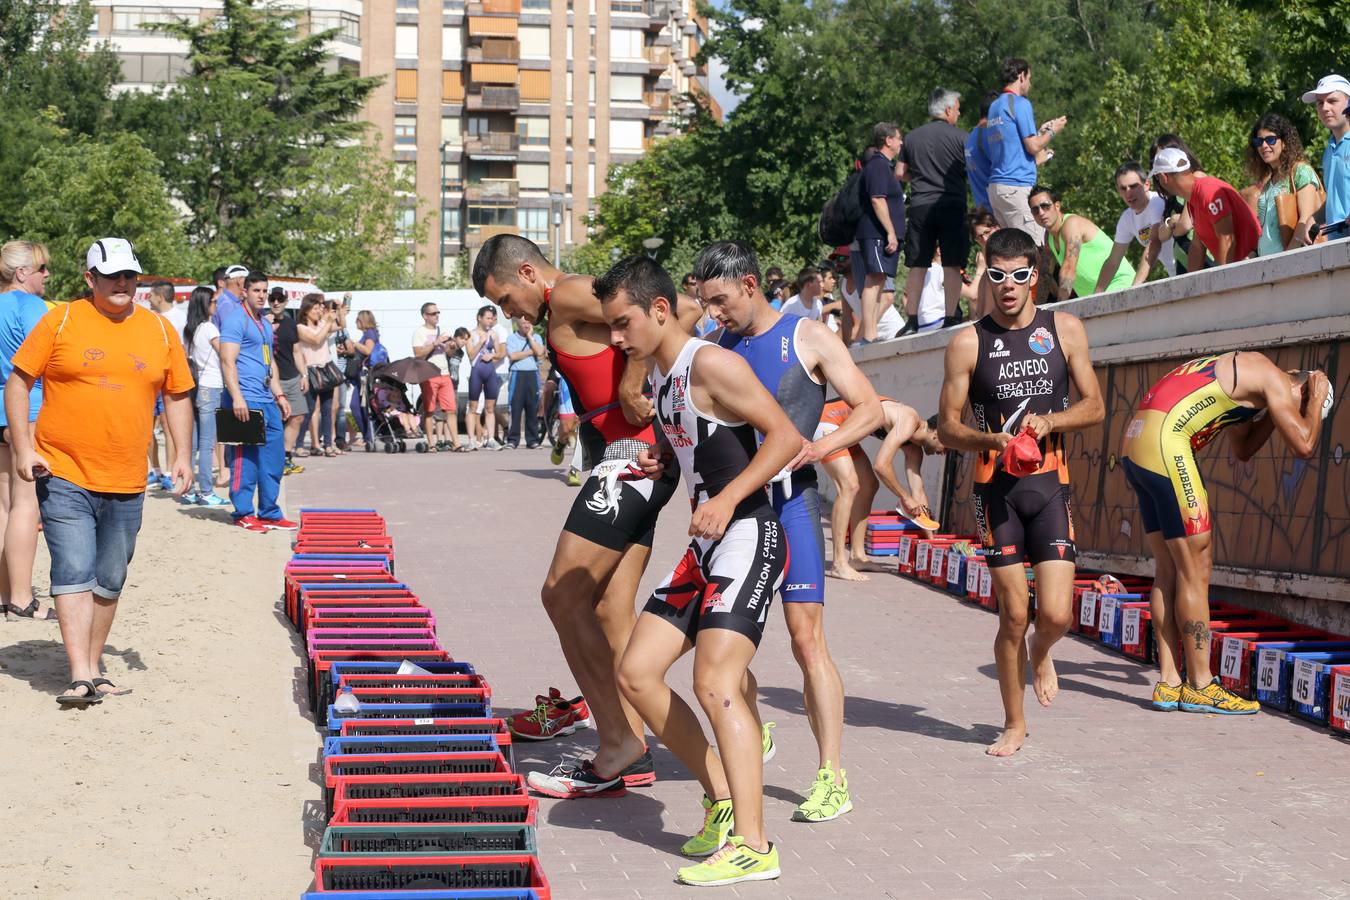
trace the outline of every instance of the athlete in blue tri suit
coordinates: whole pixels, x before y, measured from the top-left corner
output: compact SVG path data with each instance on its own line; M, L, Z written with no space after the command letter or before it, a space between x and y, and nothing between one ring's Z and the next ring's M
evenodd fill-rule
M788 539L789 561L781 593L794 654L803 671L805 708L820 752L816 781L807 799L794 811L794 820L813 822L835 819L852 808L840 755L844 694L841 680L826 644L823 625L824 579L824 545L814 462L860 441L882 424L881 402L865 376L856 367L842 342L824 324L774 310L761 289L759 264L752 249L740 242L728 241L712 244L699 255L694 272L706 310L725 327L717 343L742 355L765 387L774 395L802 436L802 450L770 486L773 505ZM827 382L853 410L843 427L819 441L812 441L823 407ZM766 755L773 747L766 726L763 741ZM756 685L749 683L752 703Z

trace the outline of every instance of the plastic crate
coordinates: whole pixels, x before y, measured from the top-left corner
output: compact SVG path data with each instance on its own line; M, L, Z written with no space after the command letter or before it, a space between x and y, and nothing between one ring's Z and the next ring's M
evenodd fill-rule
M897 574L909 576L914 576L915 556L916 546L920 536L906 534L901 537L898 545Z
M966 571L972 557L952 546L946 554L944 582L943 586L951 593L959 597L965 597Z
M406 606L381 605L371 606L313 606L307 609L307 618L310 626L331 627L369 627L365 623L370 621L385 622L392 627L408 627L397 623L410 622L418 623L427 622L426 627L434 629L436 620L433 612L424 606L411 604Z
M507 889L530 889L536 891L540 900L551 900L548 883L536 857L520 854L498 856L362 857L320 857L315 864L315 888L318 893L349 890Z
M432 651L441 649L439 641L433 635L419 638L387 639L373 639L361 638L359 634L346 638L307 639L307 652L312 658L325 651L332 652L368 651L376 652L385 651L395 653L403 652Z
M490 737L495 741L497 748L506 757L511 770L516 769L513 739L504 719L496 718L352 719L342 719L338 727L338 737L358 737L362 736L391 738L406 736L452 737L462 735L477 735Z
M1283 711L1289 711L1293 669L1292 660L1306 656L1327 658L1336 653L1350 653L1350 643L1313 641L1309 642L1285 642L1263 643L1258 649L1256 656L1256 671L1254 681L1254 698L1264 705Z
M1219 678L1225 688L1247 699L1252 699L1254 695L1255 661L1258 648L1269 643L1287 643L1331 639L1325 632L1284 625L1260 629L1225 633L1213 643L1211 669Z
M309 891L301 895L301 900L540 900L540 893L531 889L461 889L459 890L410 890L388 891L337 891L319 892Z
M427 775L358 775L337 777L332 796L332 806L326 810L330 817L345 801L375 799L518 797L526 797L525 783L522 776L515 774L477 774L445 775L431 774Z
M389 591L369 591L340 589L328 590L302 591L293 606L300 619L297 627L301 634L305 634L319 611L323 610L328 615L341 615L341 610L359 608L425 608L419 597L400 585L393 585Z
M307 661L309 688L309 698L312 710L317 708L318 698L322 690L322 683L328 679L330 669L333 663L342 661L363 662L375 662L379 661L392 662L395 667L406 661L421 665L430 662L451 662L449 655L443 648L424 652L351 650L337 651L323 651L310 655Z
M522 795L504 796L395 798L353 799L340 802L331 820L332 824L499 824L537 825L538 800Z
M1097 638L1102 645L1117 650L1121 650L1121 603L1146 600L1144 595L1137 593L1103 593L1098 600Z
M441 855L520 854L537 855L534 825L467 824L463 825L392 825L334 825L326 829L319 851L319 857L375 855Z
M1332 729L1341 732L1350 733L1350 666L1337 666L1332 671L1332 677L1331 700L1329 712L1329 724Z
M343 719L355 718L366 719L491 718L491 707L489 701L476 702L467 698L461 703L423 704L403 703L381 704L363 704L359 710L348 712L339 711L332 703L327 709L326 720L331 730L338 731Z
M326 708L334 699L341 676L345 674L394 674L402 665L403 659L396 660L335 662L327 670L330 677L319 686L316 699L321 706ZM474 668L470 663L453 661L447 658L441 661L415 661L418 666L434 674L474 674Z
M1285 660L1289 668L1289 711L1295 715L1319 724L1327 724L1331 695L1331 671L1337 667L1350 665L1350 651L1335 653L1295 654Z
M358 754L328 756L324 760L324 798L326 811L330 819L334 810L334 796L337 786L354 778L385 777L406 779L412 776L510 775L510 769L504 757L499 753L470 752L466 753L426 753Z
M339 689L422 689L426 690L449 689L488 689L489 685L483 676L475 673L414 673L402 674L394 672L362 673L343 672L334 677Z
M387 734L351 736L331 735L324 739L322 752L325 757L347 754L455 753L468 753L473 752L496 753L500 749L494 736L481 734L441 735L407 735Z

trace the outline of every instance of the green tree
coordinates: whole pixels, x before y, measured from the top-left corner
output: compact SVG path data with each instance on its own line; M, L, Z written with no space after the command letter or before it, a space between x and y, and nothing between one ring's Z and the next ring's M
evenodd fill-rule
M224 0L220 13L210 19L157 25L154 29L188 42L189 73L162 96L146 94L126 97L121 104L121 122L137 131L163 162L165 177L189 211L188 234L196 241L228 240L255 264L274 268L288 245L287 236L304 225L295 199L322 148L349 143L362 135L366 126L355 118L380 79L357 77L340 68L330 71L331 57L323 48L336 31L317 31L301 37L293 23L294 11L249 0Z
M85 255L91 242L108 236L130 239L146 273L185 277L197 271L197 258L188 247L179 219L159 171L159 162L134 135L122 134L103 140L82 138L41 149L25 178L24 201L17 215L18 233L47 245L52 257L52 275L47 290L49 298L71 298L86 288L83 276Z
M420 222L411 235L398 233L399 212L414 201L414 184L370 142L346 146L331 146L317 149L297 173L300 186L291 199L294 210L291 229L276 257L280 271L314 274L325 287L357 290L403 288L411 285L412 271L408 240L415 244L425 238L426 222Z

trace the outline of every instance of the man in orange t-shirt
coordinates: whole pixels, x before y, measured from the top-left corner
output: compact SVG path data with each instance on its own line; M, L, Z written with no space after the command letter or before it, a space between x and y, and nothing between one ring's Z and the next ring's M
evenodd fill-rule
M85 277L94 297L57 308L45 314L13 357L14 370L5 386L5 407L12 420L27 414L29 393L38 377L44 381L44 399L32 440L24 429L10 430L16 469L23 480L35 481L51 562L51 589L71 670L71 686L56 699L63 705L87 706L119 692L109 680L99 677L103 647L109 633L141 523L147 451L152 434L155 397L162 392L173 446L172 476L175 493L182 494L191 483L192 379L177 330L160 316L133 303L140 265L128 240L106 237L89 247Z

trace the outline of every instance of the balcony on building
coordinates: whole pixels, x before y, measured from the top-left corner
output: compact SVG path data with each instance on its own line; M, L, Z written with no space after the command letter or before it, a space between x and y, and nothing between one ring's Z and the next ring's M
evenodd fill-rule
M672 60L670 48L659 46L649 46L644 48L644 55L648 61L650 70L654 73L664 72L670 65Z
M518 87L490 86L484 86L481 91L468 94L465 99L465 109L475 112L484 111L513 111L518 109L520 104L519 91Z
M465 185L463 195L465 203L471 206L484 205L515 204L519 196L518 180L512 178L485 178L480 181Z
M521 0L469 0L466 7L466 11L469 16L519 16L521 11Z
M667 92L646 92L644 96L644 102L649 107L648 118L662 118L670 112L671 104L671 95Z
M519 41L512 39L491 38L483 40L481 44L469 46L465 53L465 60L471 64L476 63L493 63L516 64L519 60Z
M469 15L467 34L469 47L480 46L484 41L495 40L516 41L518 36L519 16Z
M464 137L464 152L471 159L490 161L515 161L518 157L520 146L520 135L513 132L489 132L485 134Z
M669 22L670 8L666 0L646 0L644 7L647 17L647 31L659 31L665 28Z

